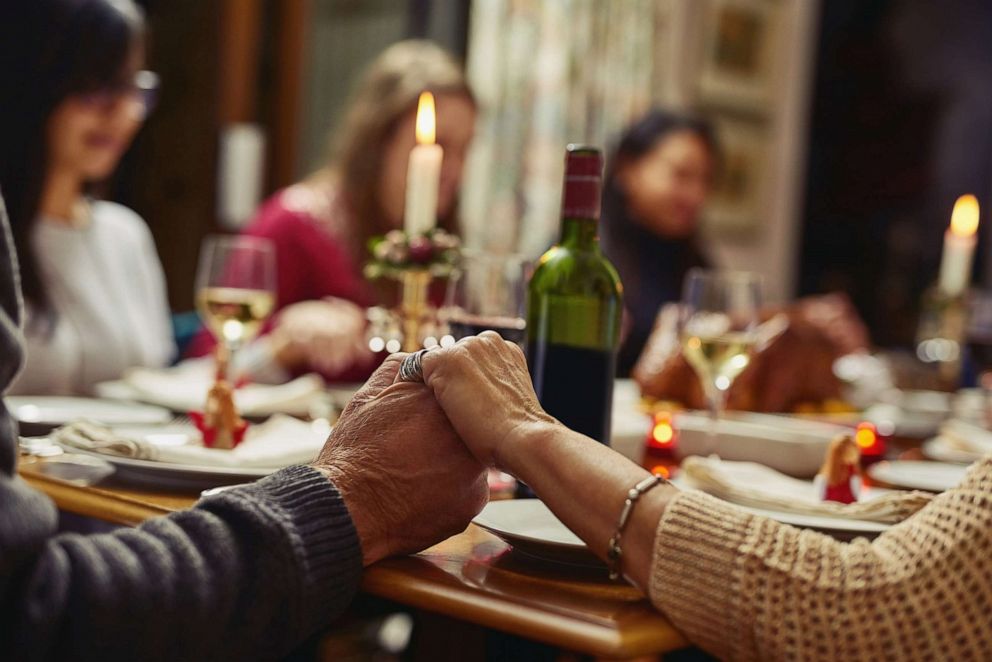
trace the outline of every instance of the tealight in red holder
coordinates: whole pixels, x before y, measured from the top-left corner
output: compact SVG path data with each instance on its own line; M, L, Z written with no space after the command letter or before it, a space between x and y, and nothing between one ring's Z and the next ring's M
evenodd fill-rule
M654 474L668 478L673 475L677 467L676 451L678 442L678 435L671 412L657 412L651 416L651 426L646 437L642 465Z

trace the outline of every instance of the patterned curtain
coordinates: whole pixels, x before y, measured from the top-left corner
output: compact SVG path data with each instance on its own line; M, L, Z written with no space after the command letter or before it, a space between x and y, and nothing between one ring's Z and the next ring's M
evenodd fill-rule
M481 114L473 147L466 168L461 207L467 243L498 252L518 251L535 256L554 241L557 233L564 146L570 142L586 142L606 148L630 121L656 103L671 101L666 82L670 68L668 31L674 0L474 0L469 34L468 75L481 103Z

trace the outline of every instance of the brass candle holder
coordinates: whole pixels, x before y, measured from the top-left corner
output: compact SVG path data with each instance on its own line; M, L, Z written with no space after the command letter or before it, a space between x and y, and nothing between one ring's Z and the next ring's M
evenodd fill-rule
M424 339L428 336L423 332L434 310L429 301L429 287L433 278L429 270L411 269L403 272L400 277L401 289L401 298L400 311L403 332L402 349L406 352L413 352L422 348Z
M424 235L409 236L401 231L392 231L384 236L373 239L369 246L372 258L365 268L365 275L372 280L384 278L398 282L400 287L399 303L394 308L376 307L368 310L369 332L369 347L376 352L385 351L391 353L400 351L411 352L439 343L445 332L445 325L439 317L437 308L431 304L429 293L433 282L438 279L447 279L456 269L460 259L460 242L456 236L438 228Z

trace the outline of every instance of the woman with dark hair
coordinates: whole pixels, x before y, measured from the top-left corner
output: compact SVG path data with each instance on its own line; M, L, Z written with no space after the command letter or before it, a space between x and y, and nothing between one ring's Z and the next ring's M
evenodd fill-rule
M92 186L110 176L142 123L153 101L158 77L143 70L145 25L139 9L129 0L37 0L32 2L6 3L0 12L2 63L0 77L0 188L7 200L27 311L27 364L11 391L25 393L87 393L96 382L117 377L128 366L164 366L172 356L173 346L162 270L148 228L132 210L90 197Z
M241 352L241 370L260 381L282 381L295 372L316 370L331 382L361 381L367 377L380 361L367 347L364 309L375 303L375 293L362 274L369 238L402 227L408 158L415 143L416 106L420 92L431 91L436 99L438 143L444 148L438 203L439 226L452 231L464 157L474 132L476 104L460 66L449 53L429 41L411 40L391 45L372 62L357 85L341 125L335 134L329 164L302 181L274 194L261 208L245 233L269 239L276 245L278 268L277 314L272 332ZM200 333L189 353L204 354L214 343L209 334Z
M703 208L710 193L720 154L712 126L700 118L655 109L631 125L621 138L607 169L603 191L602 236L603 249L618 268L625 290L625 333L617 366L620 376L631 374L640 384L644 394L660 399L678 401L690 407L704 407L703 392L693 372L673 340L675 315L658 316L666 304L679 302L683 281L689 269L710 266L700 246L698 228ZM829 295L804 299L788 306L766 308L766 317L781 312L788 316L788 329L751 360L749 368L736 380L729 394L729 406L739 409L783 412L801 404L839 398L840 385L831 368L836 357L865 349L868 343L866 330L844 295Z
M624 377L630 372L645 346L660 308L666 303L678 301L684 276L691 268L706 266L708 261L699 247L696 231L703 206L710 191L718 157L717 142L711 126L702 119L654 109L630 126L621 138L608 166L604 180L601 239L604 250L619 271L625 289L626 333L620 352L618 370Z

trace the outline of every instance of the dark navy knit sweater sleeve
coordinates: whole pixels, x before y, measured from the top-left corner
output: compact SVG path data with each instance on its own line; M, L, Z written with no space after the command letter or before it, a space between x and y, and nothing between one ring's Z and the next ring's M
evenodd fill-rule
M361 546L344 501L324 475L308 467L291 467L249 486L230 490L203 500L189 510L146 522L143 526L102 535L56 535L57 513L51 501L16 477L16 429L5 408L0 403L0 656L4 659L267 659L281 656L344 609L356 591L361 572ZM21 365L21 309L16 262L5 212L0 199L0 390L5 390Z

